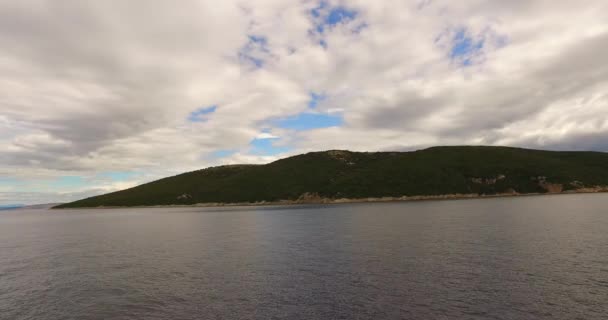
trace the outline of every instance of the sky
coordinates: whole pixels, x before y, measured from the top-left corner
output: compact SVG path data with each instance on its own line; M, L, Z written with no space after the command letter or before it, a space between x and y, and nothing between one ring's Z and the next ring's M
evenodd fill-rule
M275 0L170 1L118 0L22 0L0 2L0 205L62 202L126 188L174 174L216 165L240 163L264 163L295 154L332 149L360 151L408 151L436 145L501 145L558 150L608 150L608 1L524 0L301 1Z

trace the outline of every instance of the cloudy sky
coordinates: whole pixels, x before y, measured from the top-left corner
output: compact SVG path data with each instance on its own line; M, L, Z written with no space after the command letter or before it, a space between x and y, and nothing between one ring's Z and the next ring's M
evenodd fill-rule
M219 164L267 162L285 156L314 150L345 149L366 151L418 149L434 145L475 144L520 146L533 148L608 151L608 0L521 0L303 1L291 0L219 1L119 0L1 0L0 9L0 204L66 201L126 187L176 173Z

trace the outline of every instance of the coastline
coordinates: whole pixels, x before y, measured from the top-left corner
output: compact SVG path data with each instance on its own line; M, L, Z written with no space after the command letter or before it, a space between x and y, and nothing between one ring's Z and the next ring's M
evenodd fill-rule
M294 200L265 201L253 202L221 203L200 203L188 205L153 205L131 206L108 206L65 208L50 208L50 210L71 210L94 209L114 209L137 208L186 208L197 207L206 208L229 207L251 207L274 206L316 205L332 205L362 203L412 202L417 201L469 200L474 199L486 199L516 197L551 196L581 194L608 193L608 187L597 187L593 188L587 188L558 192L536 193L503 193L487 195L471 194L456 194L415 196L387 197L351 198L342 198L336 199L324 198L310 194L305 194L300 199Z

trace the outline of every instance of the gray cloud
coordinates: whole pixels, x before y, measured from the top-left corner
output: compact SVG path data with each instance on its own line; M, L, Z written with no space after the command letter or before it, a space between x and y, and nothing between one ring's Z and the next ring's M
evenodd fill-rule
M144 171L148 179L220 163L261 162L304 151L340 148L359 150L407 150L439 144L501 144L542 148L608 151L604 137L608 134L608 66L603 55L608 49L608 2L598 0L576 3L569 1L432 1L420 3L354 0L329 2L328 8L345 5L359 14L324 31L325 48L319 44L319 36L310 36L316 22L310 11L317 3L266 0L252 4L246 1L157 1L152 5L145 1L27 1L0 2L0 141L0 174L23 182L72 175L89 176L108 171ZM306 111L311 91L328 95L317 108L318 113L339 111L344 118L344 126L299 132L274 126L270 120L288 117ZM483 42L468 66L450 56L458 29ZM292 147L287 154L254 155L249 143L265 129L280 138L278 143ZM262 69L238 57L251 41L251 35L265 38ZM218 108L205 121L193 123L186 120L193 110L217 104ZM27 191L16 185L0 185L0 190L14 197ZM81 190L121 188L97 180L98 185L83 186ZM212 155L217 150L232 150L230 158L216 159Z

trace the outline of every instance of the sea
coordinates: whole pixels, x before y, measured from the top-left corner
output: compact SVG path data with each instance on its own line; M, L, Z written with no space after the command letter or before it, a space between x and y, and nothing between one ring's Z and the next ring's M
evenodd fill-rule
M568 195L459 200L355 204L208 208L156 208L57 210L14 210L0 212L0 320L89 319L604 319L608 319L608 194L574 194Z

